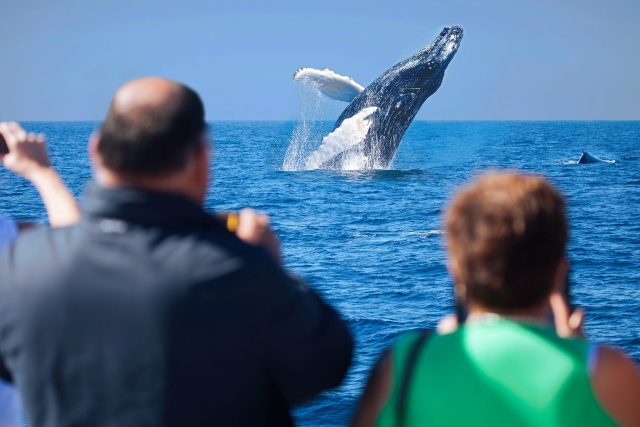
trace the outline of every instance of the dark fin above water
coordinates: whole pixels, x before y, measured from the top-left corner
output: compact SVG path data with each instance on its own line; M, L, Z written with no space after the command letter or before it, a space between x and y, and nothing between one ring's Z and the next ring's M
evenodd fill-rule
M582 164L595 163L602 163L607 162L599 158L592 155L585 151L582 151L582 154L578 162L578 163Z

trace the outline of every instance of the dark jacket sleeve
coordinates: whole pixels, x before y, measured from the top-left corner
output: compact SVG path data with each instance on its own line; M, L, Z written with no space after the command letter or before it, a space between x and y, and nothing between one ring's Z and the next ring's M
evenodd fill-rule
M0 357L0 379L4 380L5 382L12 383L13 381L12 375L6 367L3 360Z
M9 261L9 248L5 246L6 247L0 248L0 310L2 310L0 313L0 379L10 383L13 382L12 374L8 369L5 363L2 351L3 346L2 339L4 336L4 318L7 314L7 309L6 304L8 299L8 286L10 266Z
M289 275L273 263L265 263L261 278L267 286L265 297L266 311L257 321L267 350L267 359L271 374L286 400L290 404L298 404L325 390L338 386L346 374L352 359L353 343L349 330L334 309L325 303L310 287L300 280Z

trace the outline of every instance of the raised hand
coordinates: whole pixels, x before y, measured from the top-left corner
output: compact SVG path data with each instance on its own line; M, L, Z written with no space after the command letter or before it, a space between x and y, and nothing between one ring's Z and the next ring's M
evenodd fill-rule
M1 157L2 162L7 169L30 180L34 179L35 175L51 167L47 152L45 140L42 134L27 133L17 122L2 122L0 125L0 131L6 142L9 152Z
M6 142L9 152L1 155L0 159L5 168L27 179L36 187L40 194L48 213L50 223L52 227L68 226L78 221L80 217L80 211L72 195L51 165L48 156L44 136L26 132L17 122L1 122L0 127L0 133Z

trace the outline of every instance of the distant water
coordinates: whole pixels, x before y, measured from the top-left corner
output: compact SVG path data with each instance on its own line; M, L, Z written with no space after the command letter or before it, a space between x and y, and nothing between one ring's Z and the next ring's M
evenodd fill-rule
M574 300L588 312L587 333L592 339L621 347L640 361L640 122L413 122L399 149L392 170L364 172L284 172L281 168L296 122L214 122L211 129L216 144L213 187L207 201L207 209L234 210L250 205L269 213L282 242L286 266L304 278L347 318L357 342L355 361L345 384L296 410L297 423L302 426L346 426L372 364L398 333L406 329L435 326L438 319L452 310L451 284L445 268L440 214L455 190L466 180L489 168L509 168L544 174L567 195L571 228L570 253ZM96 123L24 123L27 130L46 133L55 165L75 194L80 196L91 174L85 144ZM26 183L0 171L0 214L44 223L46 213L35 191ZM616 163L576 164L582 150ZM319 122L320 134L329 132L334 122Z

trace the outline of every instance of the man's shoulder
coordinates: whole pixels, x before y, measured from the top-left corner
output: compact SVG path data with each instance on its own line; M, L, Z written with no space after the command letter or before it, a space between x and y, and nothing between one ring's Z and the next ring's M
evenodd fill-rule
M23 251L27 250L31 251L41 249L43 253L47 253L51 250L55 250L62 246L70 245L79 235L85 224L83 222L70 226L55 228L50 228L42 226L30 227L22 231L14 243L14 247L19 251Z
M26 272L40 270L49 263L54 262L58 263L63 258L68 257L72 250L74 240L78 238L82 225L77 225L53 229L44 227L31 227L21 232L15 241L4 249L0 258L0 270L6 274L12 274L17 271Z
M282 272L265 249L245 243L232 234L196 230L174 239L170 239L166 242L166 246L156 253L166 258L162 261L169 265L173 264L175 271L182 271L190 276L200 276L200 281L223 276L233 272L241 274L259 277L263 280Z

